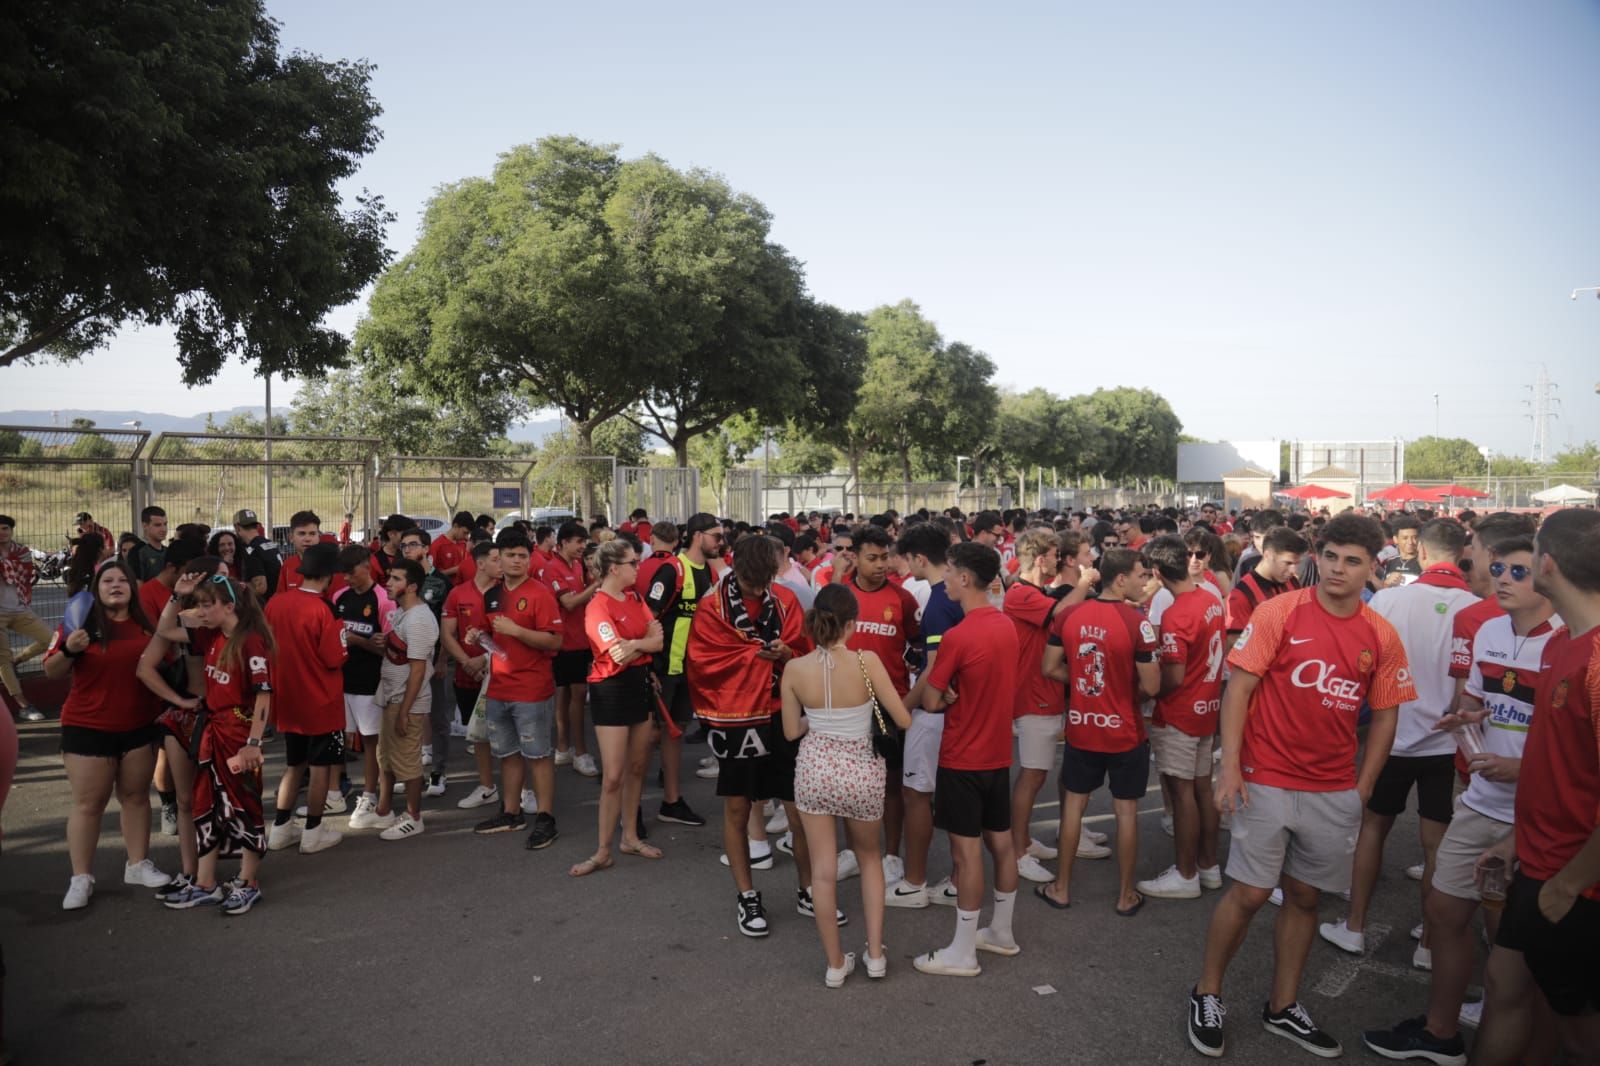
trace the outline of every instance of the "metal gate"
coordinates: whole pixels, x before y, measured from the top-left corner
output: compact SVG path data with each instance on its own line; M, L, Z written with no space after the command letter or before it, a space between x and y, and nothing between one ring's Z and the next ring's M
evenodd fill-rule
M436 516L447 524L455 513L461 511L498 516L514 511L525 515L528 509L530 476L536 462L533 456L513 456L489 458L455 457L393 456L379 461L374 482L375 514L399 513L412 517Z
M136 468L151 433L141 430L66 429L54 427L0 426L0 510L16 519L15 539L41 551L54 552L62 549L75 528L73 517L84 510L114 534L138 529L138 514L144 502L136 498Z
M697 468L633 467L617 467L613 486L613 507L612 522L621 524L637 508L644 508L652 519L666 519L680 524L699 510L700 477Z
M377 438L353 437L333 438L228 434L163 434L155 440L143 479L144 495L167 511L169 523L198 522L215 527L231 526L235 511L246 508L256 510L273 541L287 540L287 519L298 510L317 512L325 529L335 531L348 513L356 536L377 524L370 512L369 471L380 442Z

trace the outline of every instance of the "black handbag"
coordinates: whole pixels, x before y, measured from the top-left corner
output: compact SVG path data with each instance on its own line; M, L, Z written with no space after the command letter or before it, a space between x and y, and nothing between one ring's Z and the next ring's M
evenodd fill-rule
M880 757L887 759L893 758L897 753L898 746L897 737L886 721L875 693L874 687L866 669L860 651L857 655L858 663L872 706L872 721L871 736L873 751Z

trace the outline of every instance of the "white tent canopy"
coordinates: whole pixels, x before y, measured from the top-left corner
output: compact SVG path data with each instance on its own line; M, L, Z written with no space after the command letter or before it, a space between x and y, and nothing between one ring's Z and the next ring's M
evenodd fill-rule
M1569 484L1563 483L1532 494L1532 499L1547 504L1564 504L1594 502L1597 497L1597 493Z

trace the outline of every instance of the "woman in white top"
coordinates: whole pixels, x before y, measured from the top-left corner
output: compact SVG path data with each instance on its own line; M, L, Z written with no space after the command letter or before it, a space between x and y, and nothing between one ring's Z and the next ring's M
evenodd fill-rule
M813 902L828 963L825 984L837 988L855 968L855 954L842 952L835 915L837 887L835 817L846 818L851 844L859 860L867 934L866 965L870 977L884 977L887 965L882 943L885 900L879 838L885 791L885 762L871 747L875 695L884 714L903 730L910 726L910 715L899 698L880 659L872 652L855 653L844 646L855 630L857 603L848 585L824 586L805 618L807 632L818 650L790 661L783 673L781 687L783 728L788 740L801 740L796 765L795 800L810 848Z

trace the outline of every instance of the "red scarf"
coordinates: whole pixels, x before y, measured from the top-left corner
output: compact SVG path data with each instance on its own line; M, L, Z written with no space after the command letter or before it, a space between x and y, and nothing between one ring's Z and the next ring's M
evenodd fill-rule
M700 601L692 621L685 658L690 697L697 716L713 727L760 725L768 722L780 706L775 691L782 664L759 656L767 640L778 639L792 648L800 648L804 642L802 614L788 589L771 588L753 617L746 608L731 571Z
M0 554L0 579L16 588L20 604L24 607L30 606L36 574L31 552L24 545L12 540Z

